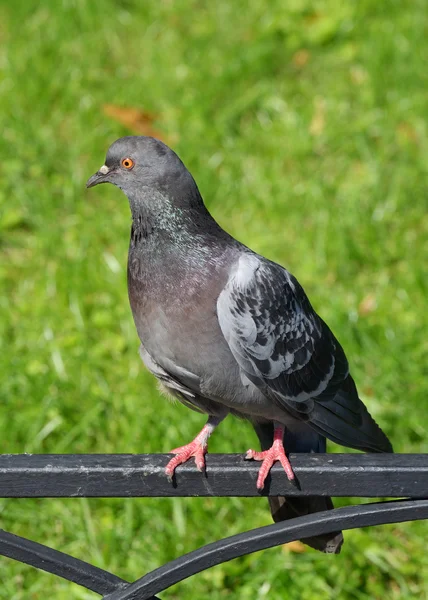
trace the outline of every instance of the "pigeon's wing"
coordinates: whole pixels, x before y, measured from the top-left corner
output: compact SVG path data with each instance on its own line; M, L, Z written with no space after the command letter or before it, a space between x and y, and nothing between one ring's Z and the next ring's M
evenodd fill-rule
M369 414L358 396L354 383L349 375L348 364L343 350L327 326L313 310L304 291L295 278L280 266L254 254L242 254L232 271L230 277L217 302L217 310L220 327L233 355L240 367L243 381L248 380L258 387L264 394L296 417L305 421L320 433L343 445L374 451L387 451L391 449L389 442Z

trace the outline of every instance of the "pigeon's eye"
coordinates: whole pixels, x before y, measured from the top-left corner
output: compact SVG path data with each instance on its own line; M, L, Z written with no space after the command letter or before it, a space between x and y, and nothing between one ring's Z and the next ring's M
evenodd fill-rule
M132 169L134 165L134 161L131 158L127 157L122 159L121 163L124 168L128 170Z

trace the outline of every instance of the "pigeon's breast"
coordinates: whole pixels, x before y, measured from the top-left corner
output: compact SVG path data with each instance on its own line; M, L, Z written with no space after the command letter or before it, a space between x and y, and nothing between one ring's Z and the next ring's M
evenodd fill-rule
M161 364L163 356L184 367L193 362L209 361L216 345L222 358L230 353L222 334L218 322L216 308L217 299L227 280L228 274L221 260L204 261L200 264L193 260L180 261L171 253L161 262L153 261L150 256L144 262L144 258L130 253L128 265L128 288L130 304L138 334L143 345L154 359Z
M220 328L217 312L217 301L229 278L230 261L213 261L199 265L175 260L172 255L169 261L165 261L159 266L148 261L135 268L130 257L128 272L128 288L130 302L135 323L142 345L153 361L180 381L180 373L184 370L195 375L199 381L199 388L194 392L230 407L235 412L258 417L268 417L279 420L282 411L264 396L261 391L248 380L244 381L239 367Z

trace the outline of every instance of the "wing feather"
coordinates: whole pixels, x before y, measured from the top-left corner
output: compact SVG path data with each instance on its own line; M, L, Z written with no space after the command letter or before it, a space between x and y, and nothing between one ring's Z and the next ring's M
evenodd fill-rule
M319 432L339 443L353 447L377 451L390 451L391 447L386 437L371 417L359 398L355 385L349 374L348 362L342 348L328 327L313 309L304 291L295 278L282 267L248 251L242 254L232 270L230 277L217 302L217 311L220 327L234 357L241 369L241 378L247 378L274 402L278 403L292 415L305 421Z

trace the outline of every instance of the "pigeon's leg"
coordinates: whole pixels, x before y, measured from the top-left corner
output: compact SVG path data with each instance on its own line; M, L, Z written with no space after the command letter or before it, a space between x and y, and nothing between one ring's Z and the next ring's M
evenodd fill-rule
M174 472L177 466L184 463L192 457L194 457L197 469L202 472L205 470L205 455L207 452L208 439L213 432L226 415L220 417L216 416L210 416L206 424L192 442L184 446L176 448L169 452L176 455L173 459L171 459L165 469L165 472L169 480L172 480Z
M274 437L272 447L268 450L259 452L249 449L246 454L245 459L250 459L263 462L259 470L257 482L257 489L262 490L267 476L271 468L276 461L280 461L289 480L293 481L295 477L294 473L287 457L286 457L283 445L283 438L285 429L283 425L276 423L274 425Z

